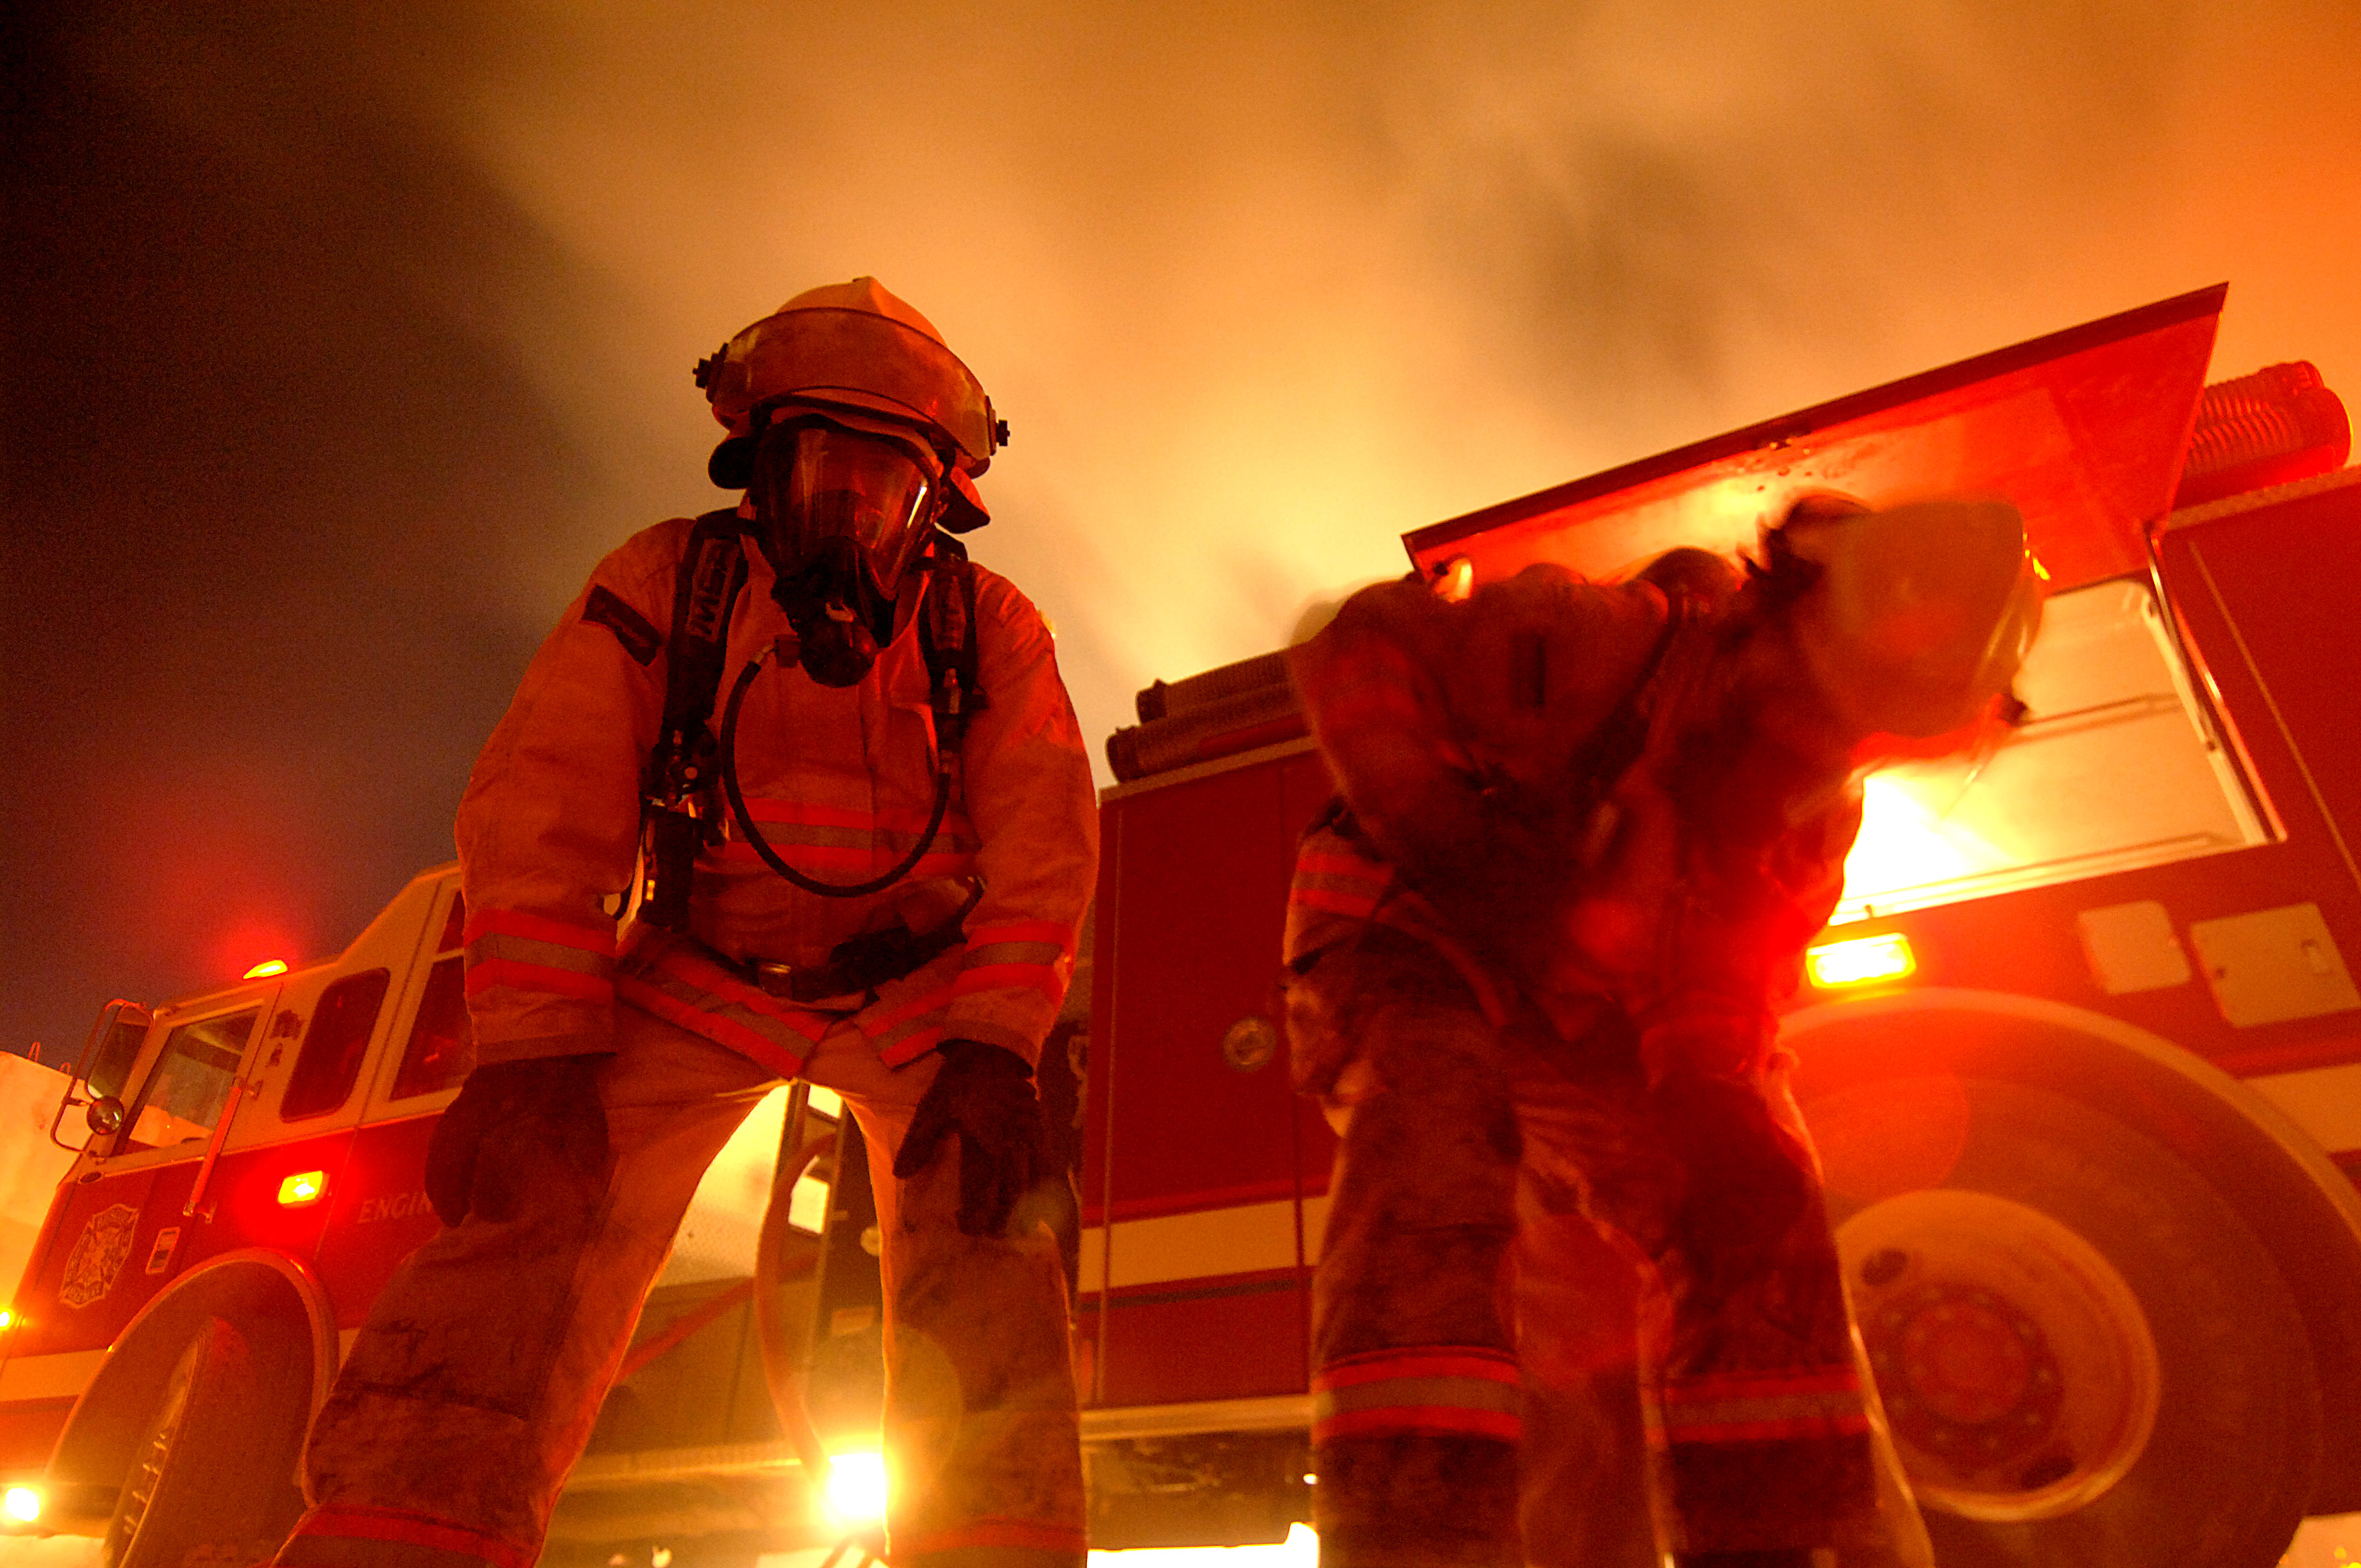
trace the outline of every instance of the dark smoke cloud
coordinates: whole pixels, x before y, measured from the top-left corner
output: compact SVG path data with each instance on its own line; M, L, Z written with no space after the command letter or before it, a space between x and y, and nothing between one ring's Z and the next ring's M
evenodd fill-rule
M2216 373L2300 356L2361 389L2361 322L2345 283L2361 234L2361 20L2344 0L1526 5L507 5L424 2L393 8L75 6L35 23L14 65L5 646L8 799L0 1046L73 1041L108 993L157 998L216 980L259 945L332 950L415 868L443 858L464 772L537 639L597 556L648 521L714 504L702 463L713 434L686 368L724 336L807 284L873 272L936 319L1013 421L1016 441L983 483L1000 521L974 543L1049 611L1093 738L1126 720L1132 689L1276 644L1306 598L1400 568L1400 531L1786 409L2225 277L2234 284Z

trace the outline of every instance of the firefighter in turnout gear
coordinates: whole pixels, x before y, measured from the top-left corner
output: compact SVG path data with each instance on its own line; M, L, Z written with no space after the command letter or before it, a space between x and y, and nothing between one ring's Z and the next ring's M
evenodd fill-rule
M1047 1164L1032 1068L1064 993L1095 865L1095 800L1086 754L1042 616L1006 581L969 563L953 536L987 520L972 481L1006 434L978 384L924 317L867 278L800 294L697 367L726 436L711 464L716 483L747 491L737 508L656 525L607 556L542 648L473 771L456 821L467 922L466 986L478 1063L434 1135L427 1189L446 1228L419 1249L377 1301L308 1440L305 1512L278 1560L308 1568L523 1568L532 1563L702 1171L765 1091L796 1076L841 1093L865 1136L884 1248L891 1556L898 1565L1080 1565L1083 1508L1064 1278L1040 1194L1065 1178Z
M1301 843L1290 905L1288 1021L1298 1085L1320 1097L1341 1139L1314 1297L1316 1519L1325 1561L1351 1567L1533 1564L1803 1568L1825 1547L1843 1564L1927 1563L1927 1543L1859 1362L1810 1142L1795 1111L1771 1009L1795 984L1803 948L1833 911L1861 815L1860 764L1896 737L1939 738L1991 719L2037 625L2039 603L2017 513L2003 502L1931 502L1880 512L1826 497L1795 506L1741 571L1704 551L1675 551L1621 584L1595 584L1544 565L1467 593L1411 580L1366 588L1289 659L1299 696L1341 795Z

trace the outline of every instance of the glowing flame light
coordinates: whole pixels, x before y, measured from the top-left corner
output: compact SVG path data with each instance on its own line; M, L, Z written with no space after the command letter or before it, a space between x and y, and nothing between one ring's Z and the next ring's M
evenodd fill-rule
M1905 937L1897 931L1839 941L1812 948L1806 952L1806 964L1813 984L1822 988L1836 988L1903 979L1916 971L1915 957Z
M1847 904L1881 904L1883 894L1948 881L1971 872L1994 859L1989 847L1944 820L1943 814L1917 798L1908 781L1875 774L1865 781L1863 823L1845 866Z
M1158 1548L1116 1551L1093 1550L1087 1554L1091 1568L1317 1568L1318 1537L1305 1523L1291 1523L1286 1541L1277 1544L1232 1547Z
M247 980L275 976L287 972L290 966L285 960L273 959L258 963L244 972L240 978Z
M884 1518L887 1500L887 1479L883 1454L875 1452L854 1452L832 1455L827 1488L828 1504L840 1522L850 1527L877 1523Z
M42 1503L40 1493L29 1487L18 1486L8 1489L0 1503L0 1511L10 1519L24 1523L32 1523L39 1518Z
M283 1179L279 1189L278 1202L283 1206L300 1206L314 1202L324 1191L324 1171L314 1170L289 1175Z

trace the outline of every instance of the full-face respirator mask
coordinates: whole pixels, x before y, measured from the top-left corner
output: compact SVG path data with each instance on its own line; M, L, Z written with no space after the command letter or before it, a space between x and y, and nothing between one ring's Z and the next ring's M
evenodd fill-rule
M923 552L941 506L941 461L920 439L885 433L862 420L861 429L807 410L782 410L755 441L747 488L756 514L758 542L774 570L774 597L795 628L803 668L821 685L844 688L859 683L873 666L881 646L891 639L900 587L914 561Z

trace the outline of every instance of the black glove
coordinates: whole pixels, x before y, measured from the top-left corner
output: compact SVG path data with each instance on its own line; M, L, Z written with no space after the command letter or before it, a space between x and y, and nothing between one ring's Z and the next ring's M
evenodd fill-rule
M1049 1173L1047 1141L1031 1069L1018 1055L1001 1047L972 1040L946 1039L938 1048L942 1067L920 1102L895 1161L894 1175L906 1180L932 1163L944 1139L956 1134L961 1148L961 1197L957 1221L961 1232L972 1236L995 1236L1005 1232L1017 1201Z
M1673 1222L1674 1239L1708 1292L1722 1296L1764 1276L1775 1263L1784 1238L1811 1200L1815 1187L1806 1146L1773 1118L1762 1094L1747 1082L1678 1069L1657 1083L1653 1094L1668 1142L1684 1168L1687 1186Z
M434 1131L427 1154L425 1185L431 1204L445 1226L456 1226L472 1210L491 1222L514 1218L526 1179L544 1179L555 1170L572 1177L587 1192L603 1191L612 1166L606 1113L598 1095L595 1074L603 1056L570 1055L490 1064L474 1069Z

